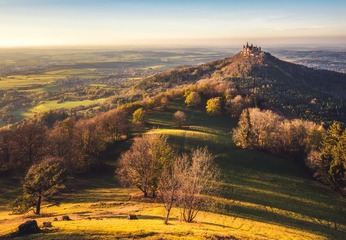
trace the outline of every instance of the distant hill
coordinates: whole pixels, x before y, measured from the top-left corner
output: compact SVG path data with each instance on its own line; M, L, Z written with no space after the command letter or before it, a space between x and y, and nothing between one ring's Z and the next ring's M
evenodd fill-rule
M346 122L346 74L324 70L317 70L304 66L283 61L273 56L269 53L261 51L255 54L247 54L242 51L232 57L221 60L218 60L197 66L189 67L183 67L164 72L145 79L135 87L150 92L161 91L178 85L194 83L201 79L216 78L221 78L227 81L232 81L236 87L242 93L253 92L260 98L263 106L281 111L290 116L296 116L317 121L330 121L335 120Z

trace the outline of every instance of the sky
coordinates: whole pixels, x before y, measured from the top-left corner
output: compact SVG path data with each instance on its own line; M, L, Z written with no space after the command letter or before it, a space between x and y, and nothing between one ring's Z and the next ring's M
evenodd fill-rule
M0 0L0 47L35 46L135 46L146 45L150 46L183 45L195 46L208 45L222 46L242 44L247 41L260 44L275 45L281 44L340 45L346 46L346 0L263 0L259 1L243 0L137 0L36 0Z

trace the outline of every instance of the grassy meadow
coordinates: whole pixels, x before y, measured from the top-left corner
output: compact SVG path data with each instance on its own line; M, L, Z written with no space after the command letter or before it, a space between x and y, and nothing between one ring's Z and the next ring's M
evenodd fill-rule
M117 156L130 146L130 141L122 143L105 155L107 164L104 169L82 176L76 176L73 189L63 195L58 204L45 204L42 209L42 216L36 216L32 213L21 215L12 215L7 206L19 193L19 179L11 178L0 178L0 186L2 190L0 197L0 237L16 230L19 224L30 218L36 219L40 227L44 221L51 221L54 228L47 228L41 233L17 239L117 239L121 238L134 239L224 239L270 239L344 239L346 232L346 201L331 189L311 179L300 162L259 152L237 149L231 140L231 131L237 121L224 117L210 117L201 109L188 109L179 100L170 103L166 111L157 110L147 113L147 134L166 134L180 152L188 152L198 146L208 146L209 150L217 156L216 160L222 171L223 180L220 184L220 191L211 197L215 203L212 209L199 213L194 223L185 223L179 219L179 209L174 208L169 225L164 225L164 208L157 200L143 199L137 189L120 187L114 179L114 170ZM173 113L178 110L184 111L188 118L186 128L176 129L172 124ZM131 221L125 219L128 214L136 214L139 219ZM62 215L68 215L73 221L61 221ZM52 221L57 217L59 221Z

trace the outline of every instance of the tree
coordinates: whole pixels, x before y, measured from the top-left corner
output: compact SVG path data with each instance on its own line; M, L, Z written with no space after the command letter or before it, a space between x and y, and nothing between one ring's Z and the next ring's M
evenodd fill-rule
M242 148L259 149L264 149L276 153L283 153L288 154L292 157L304 157L309 149L315 148L318 144L320 131L318 125L312 122L297 119L291 120L285 119L281 116L269 110L261 110L257 108L251 108L243 111L241 115L237 128L233 132L233 138L236 144Z
M14 142L13 144L14 138L14 133L10 130L0 130L0 163L3 163L6 168L10 165L13 157L14 147Z
M240 115L245 107L245 105L244 100L241 95L237 95L237 96L230 100L230 105L229 110L231 114L231 116L235 118L240 116Z
M250 148L253 144L252 133L252 127L251 122L249 109L247 109L243 111L241 115L238 123L238 127L233 131L233 139L237 146L246 149L246 148Z
M97 126L95 119L82 119L77 121L74 127L73 133L72 146L72 157L74 170L81 172L84 172L88 170L93 166L99 164L99 156L101 152L105 149L106 145L104 138L103 133Z
M46 135L47 133L46 129L40 125L35 123L26 123L19 127L16 131L16 140L17 148L19 152L22 156L25 162L29 165L36 163L43 157L45 153L45 149L47 141Z
M345 182L346 162L346 129L344 129L344 130L340 136L338 142L334 148L332 152L332 160L330 164L329 173L330 177L332 181L338 188L343 189L345 186Z
M311 150L305 159L305 163L306 165L310 170L313 174L313 176L317 178L318 177L319 179L322 175L323 174L321 170L322 170L322 163L321 156L321 152L317 150Z
M326 134L325 134L323 138L322 149L322 160L324 161L324 165L329 166L330 163L332 158L332 153L334 146L336 146L339 140L340 136L342 132L341 125L336 122L334 122L328 129Z
M212 98L207 101L206 109L207 113L213 116L216 116L221 114L221 98L219 97L215 97L217 98Z
M169 100L170 99L166 96L162 96L160 100L160 104L163 110L166 110L168 106Z
M163 167L171 161L173 157L172 149L167 142L167 137L160 135L148 134L135 138L131 147L128 151L121 155L116 172L117 177L120 182L125 185L127 184L136 187L142 191L145 197L156 197L159 180Z
M201 103L201 99L200 95L196 92L190 92L192 93L188 94L185 100L185 102L186 106L191 107L196 107Z
M185 113L181 111L178 111L174 113L173 117L173 121L178 128L180 128L185 125L186 121L186 117Z
M119 109L112 110L105 113L99 116L96 121L97 121L103 131L104 131L106 140L107 141L111 140L112 141L120 139L123 136L128 134L130 128L129 117L127 112L125 109L117 108Z
M324 170L328 175L330 180L337 188L341 189L345 186L344 181L345 181L346 161L346 156L345 152L346 146L346 129L343 131L339 123L334 122L328 129L323 139L321 152L322 154L322 158Z
M159 183L158 191L160 199L161 199L166 210L166 216L164 222L166 225L168 222L171 210L177 200L179 191L182 185L182 180L186 177L181 174L186 173L189 166L189 161L188 156L184 155L183 156L179 156L175 158L174 162L171 164L167 164L164 168L161 175Z
M191 157L191 161L189 165L183 163L179 165L178 173L180 184L179 183L178 203L182 210L181 214L184 221L188 222L192 222L202 208L210 205L206 198L201 195L207 194L217 189L216 181L219 175L219 170L216 165L214 161L214 156L208 152L207 146L204 148L198 148L194 150Z
M72 142L74 134L74 128L76 121L74 118L70 117L60 122L55 123L53 127L49 132L48 137L49 149L49 153L53 156L60 158L63 158L65 161L70 163L69 167L73 167L71 162L73 149Z
M68 172L64 166L62 160L58 158L51 157L47 157L40 162L35 164L30 167L24 179L22 189L23 187L23 196L15 202L20 212L27 212L30 208L35 207L34 214L40 214L42 200L44 199L48 201L54 196L60 193L66 187L65 184L68 179Z
M144 121L145 113L143 109L144 108L139 108L133 112L133 118L132 123L136 124L139 123L143 123Z
M145 112L143 109L144 108L139 108L133 112L132 124L134 125L137 131L141 132L144 124Z

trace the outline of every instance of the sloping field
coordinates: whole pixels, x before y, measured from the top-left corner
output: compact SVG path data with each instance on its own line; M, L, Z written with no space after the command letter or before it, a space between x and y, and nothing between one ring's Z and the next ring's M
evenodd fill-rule
M43 233L20 239L111 239L118 238L137 239L223 239L267 239L343 239L346 233L345 209L346 201L333 191L310 178L304 167L299 162L270 155L266 153L236 149L231 138L231 131L237 121L222 117L214 118L206 115L202 109L187 109L179 101L170 103L168 110L164 112L158 111L149 112L147 118L148 134L165 134L169 136L170 141L182 151L188 151L197 146L206 146L217 156L216 160L222 171L224 181L220 183L220 191L214 196L209 196L216 202L212 212L201 212L194 223L188 224L179 220L179 209L175 208L169 225L163 225L164 209L161 204L153 200L142 199L140 194L136 189L119 187L113 177L115 159L109 159L107 170L76 178L79 187L64 196L59 205L45 205L42 210L42 216L37 217L30 213L23 215L12 215L3 205L15 197L15 193L7 187L2 194L0 213L0 236L14 231L18 225L28 218L36 218L40 226L45 221L52 221L53 229L46 229ZM175 129L172 123L173 113L178 110L184 111L188 118L188 124L182 129ZM136 214L139 220L130 221L126 219L127 214ZM62 215L69 215L73 221L60 221ZM5 184L11 184L8 179ZM56 216L59 221L53 221Z

